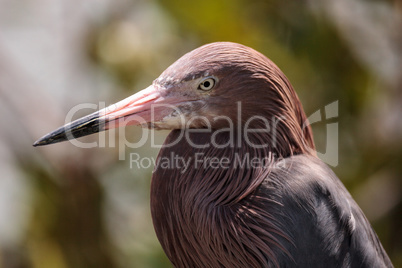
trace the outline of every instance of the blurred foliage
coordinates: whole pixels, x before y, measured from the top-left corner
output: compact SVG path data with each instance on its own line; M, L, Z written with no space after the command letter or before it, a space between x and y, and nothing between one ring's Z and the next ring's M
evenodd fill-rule
M339 122L339 164L333 168L365 212L396 267L402 267L402 208L401 204L402 146L402 134L400 117L402 74L396 77L397 83L387 81L372 69L357 51L350 39L329 14L328 8L316 1L244 0L204 0L186 1L182 0L128 1L118 0L97 13L96 19L81 20L81 36L68 44L79 51L77 58L71 57L74 66L85 65L83 76L89 76L96 71L101 85L108 84L107 89L89 91L87 96L78 88L72 88L62 94L71 106L78 102L102 100L111 103L145 87L176 59L185 53L205 43L220 41L238 42L254 48L271 58L287 75L300 97L308 116L333 101L339 100L339 117L331 122ZM171 267L154 234L149 209L149 189L151 169L129 168L128 159L119 162L117 149L104 148L72 150L65 146L54 149L41 148L35 150L15 147L10 150L14 162L24 172L23 177L32 193L27 211L26 227L21 238L10 245L0 245L0 267ZM313 125L318 151L325 152L326 121ZM380 8L389 7L395 15L401 13L401 6L395 1L359 1L363 5L376 5ZM125 152L137 152L144 156L154 156L158 153L147 144L142 148ZM31 100L45 118L56 111L46 112L42 98ZM78 3L61 1L63 10L85 9ZM367 43L358 49L377 53L370 44L377 40L362 40ZM129 129L125 135L140 138L141 129ZM9 135L2 135L4 144L19 144ZM37 138L31 130L24 147ZM21 11L15 7L13 20L21 17ZM94 9L97 2L89 1L86 9ZM4 96L10 96L0 90L4 103L12 103ZM397 46L395 59L401 56L402 48ZM79 92L73 101L68 97L73 91ZM18 71L15 79L26 81ZM166 132L156 137L161 143ZM8 0L0 4L11 6ZM2 25L6 29L13 29L8 25ZM107 142L120 142L112 138ZM363 37L356 32L356 39Z

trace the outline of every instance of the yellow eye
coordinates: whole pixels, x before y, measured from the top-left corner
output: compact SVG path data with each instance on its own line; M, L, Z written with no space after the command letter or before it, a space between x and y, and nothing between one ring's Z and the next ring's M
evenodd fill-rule
M199 84L198 89L205 91L208 91L212 89L215 85L215 79L214 79L210 77L205 79Z

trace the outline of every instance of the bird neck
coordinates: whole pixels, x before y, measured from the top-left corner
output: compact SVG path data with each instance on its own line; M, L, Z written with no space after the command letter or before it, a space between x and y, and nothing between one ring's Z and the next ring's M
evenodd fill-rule
M222 229L222 233L227 231L216 215L226 215L229 220L234 220L240 212L244 214L245 204L267 177L276 163L274 151L268 146L260 148L251 145L242 139L240 144L230 142L238 137L234 133L232 137L230 133L217 130L210 133L199 133L188 130L174 130L168 136L158 156L157 163L152 177L151 190L151 211L156 233L166 253L174 264L185 267L194 267L191 263L192 257L181 259L181 257L202 252L208 256L214 256L213 251L217 248L207 248L209 252L205 252L205 248L198 246L214 244L223 245L228 241L221 233L213 230ZM255 133L250 135L249 142L256 144L263 143L264 137ZM187 243L189 247L199 249L189 252L182 248ZM207 238L213 233L213 241ZM274 224L268 229L276 230ZM199 239L207 239L203 242Z
M237 202L254 190L262 182L257 179L263 177L253 175L258 173L269 172L270 165L277 159L281 157L276 149L271 146L264 136L259 133L249 133L248 138L238 137L238 134L220 130L213 131L209 133L196 132L191 130L174 130L168 136L159 154L154 172L154 178L160 173L166 179L162 183L164 187L173 187L179 192L179 197L197 202L200 191L203 197L210 196L212 202L217 202L221 204L227 204L233 202ZM200 205L208 203L200 201Z

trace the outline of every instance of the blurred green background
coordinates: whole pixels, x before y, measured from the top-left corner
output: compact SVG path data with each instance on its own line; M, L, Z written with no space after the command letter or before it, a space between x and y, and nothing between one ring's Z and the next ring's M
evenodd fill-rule
M107 138L106 146L84 149L65 143L33 149L32 143L38 138L63 124L71 108L83 103L110 104L144 88L175 60L185 53L203 44L216 41L234 41L250 46L270 57L286 74L298 93L308 116L337 100L339 114L329 123L338 123L338 163L332 167L365 212L396 267L402 267L402 89L402 5L399 1L327 0L293 1L199 0L194 1L174 0L60 0L24 1L0 0L0 267L34 267L47 268L82 267L171 267L154 234L149 210L149 190L152 168L130 168L129 153L138 153L143 157L155 157L158 151L148 143L138 149L126 149L126 160L119 160L118 148L110 145L124 146L118 138L121 134L133 141L141 137L143 131L135 126L115 135L94 136L83 139L87 142ZM312 125L319 153L326 153L326 121L321 121ZM160 144L168 132L156 132L156 139ZM89 108L77 112L75 118L94 111Z

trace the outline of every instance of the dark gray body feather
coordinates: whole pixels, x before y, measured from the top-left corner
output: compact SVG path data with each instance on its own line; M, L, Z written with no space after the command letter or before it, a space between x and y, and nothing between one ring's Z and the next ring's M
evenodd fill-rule
M284 228L294 244L288 243L288 248L293 260L285 257L280 263L280 267L393 267L376 235L363 213L335 174L318 158L304 155L298 155L281 160L280 168L274 168L271 173L257 191L256 195L269 196L276 196L274 199L283 205L283 212L279 211L274 215L284 224Z

